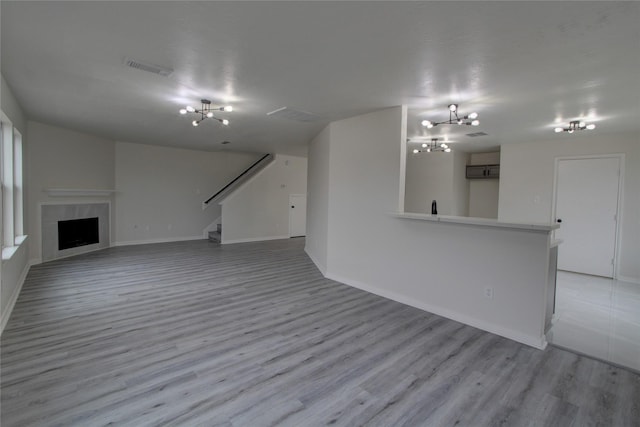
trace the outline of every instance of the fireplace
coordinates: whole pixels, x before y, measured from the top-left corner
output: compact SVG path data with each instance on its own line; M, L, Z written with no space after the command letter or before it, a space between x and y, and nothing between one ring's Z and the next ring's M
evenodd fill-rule
M94 217L90 218L77 219L58 221L58 250L62 250L99 243L99 217Z
M47 261L110 247L110 203L79 203L77 204L45 204L41 205L42 241L42 260Z

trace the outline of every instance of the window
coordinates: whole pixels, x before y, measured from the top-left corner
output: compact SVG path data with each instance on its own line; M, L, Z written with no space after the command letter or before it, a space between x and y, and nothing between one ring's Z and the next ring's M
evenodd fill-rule
M14 127L5 114L0 111L0 161L1 195L2 229L0 233L3 251L3 259L5 259L5 249L14 247L20 244L24 238L23 187L23 179L22 136Z

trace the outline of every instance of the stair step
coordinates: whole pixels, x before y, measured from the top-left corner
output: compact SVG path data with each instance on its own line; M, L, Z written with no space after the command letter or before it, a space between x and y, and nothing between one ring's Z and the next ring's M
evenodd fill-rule
M208 234L208 239L210 242L217 243L221 243L221 232L217 231L210 231Z

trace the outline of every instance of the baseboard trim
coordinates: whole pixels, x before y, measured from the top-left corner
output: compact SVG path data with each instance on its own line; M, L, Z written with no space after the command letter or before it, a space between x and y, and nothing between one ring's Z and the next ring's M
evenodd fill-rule
M264 241L273 240L289 239L289 235L285 235L281 236L271 236L252 238L240 239L226 240L224 238L221 244L227 244L244 243Z
M325 265L321 263L316 259L314 255L313 255L308 251L306 247L304 248L305 252L307 255L315 265L322 274L324 276L328 275L326 273L327 269Z
M185 237L168 238L150 239L146 240L124 241L120 241L116 242L111 246L120 246L141 245L148 244L165 243L185 241L199 240L203 240L203 236L183 236Z
M3 332L13 310L18 298L27 276L30 269L33 264L31 262L27 262L19 278L18 285L10 297L6 308L3 312L0 321L0 337Z
M617 280L621 281L640 285L640 279L635 278L626 276L619 276L618 275Z
M400 303L459 322L515 341L541 350L545 349L547 345L546 337L543 334L538 337L528 335L488 322L471 317L464 314L440 307L425 303L416 301L404 295L391 291L386 290L373 286L329 273L323 275L327 278Z

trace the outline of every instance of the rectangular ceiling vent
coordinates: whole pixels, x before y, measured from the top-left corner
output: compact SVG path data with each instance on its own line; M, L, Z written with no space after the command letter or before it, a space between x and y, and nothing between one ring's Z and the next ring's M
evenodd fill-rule
M472 133L466 134L466 136L471 137L487 136L488 134L484 132L475 132L477 133Z
M316 122L321 120L321 116L305 111L292 109L288 107L283 107L267 113L267 115L271 117L287 119L302 122Z
M132 59L133 58L126 57L124 63L128 66L132 68L159 75L166 77L170 76L174 70L170 68L160 66Z

